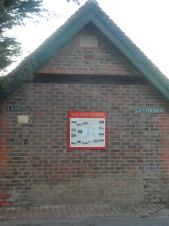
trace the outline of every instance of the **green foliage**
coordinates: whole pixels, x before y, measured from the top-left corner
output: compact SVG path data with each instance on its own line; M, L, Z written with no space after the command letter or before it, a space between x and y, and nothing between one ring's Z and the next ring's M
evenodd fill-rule
M18 25L24 25L24 19L27 18L32 18L36 15L37 16L41 15L42 12L47 10L42 8L42 1L44 0L0 0L0 71L2 70L9 65L12 61L12 57L20 55L21 51L20 43L18 43L16 39L11 37L6 36L6 31ZM21 66L20 74L18 75L17 75L20 81L26 77L30 79L34 76L33 75L35 67L35 63L32 59L28 59L29 63L28 62L25 66L24 62ZM6 76L4 77L0 77L0 91L7 89L12 83L15 87L15 79L17 79L13 76ZM72 1L78 3L79 5L79 0L64 0L68 2Z
M23 23L23 19L32 15L36 15L42 10L41 7L42 0L0 0L1 1L0 10L0 34L2 31L3 33L6 28L10 29L14 26Z
M20 54L21 50L20 45L14 38L8 37L6 35L6 31L9 29L13 28L14 26L23 24L25 18L30 17L34 15L38 15L42 10L42 0L0 0L0 70L4 69L7 66L12 62L12 56L16 56Z
M0 37L0 69L3 69L4 68L12 62L11 58L13 57L11 56L16 56L20 54L21 50L20 48L20 44L13 38L7 37Z
M34 58L32 57L28 57L25 61L18 66L17 71L18 69L17 75L14 70L10 75L6 76L0 77L0 98L3 93L9 93L13 90L14 90L24 81L30 81L33 79L36 68L36 62Z
M39 16L45 9L42 8L42 1L44 0L0 0L0 71L10 64L12 61L12 57L14 56L18 56L21 52L20 44L13 38L9 37L6 36L6 31L12 28L17 25L23 25L24 23L24 19L27 18L31 18L35 15ZM78 4L79 4L79 0L65 0L68 2L72 1L77 3Z

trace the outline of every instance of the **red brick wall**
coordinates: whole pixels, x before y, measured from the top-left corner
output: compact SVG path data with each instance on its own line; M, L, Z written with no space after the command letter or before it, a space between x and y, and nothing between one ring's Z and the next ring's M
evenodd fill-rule
M160 123L160 148L161 156L160 154L161 168L161 181L160 185L162 196L164 201L168 201L169 199L169 114L165 114L161 116L160 120L159 124Z
M169 117L168 113L143 113L136 112L136 108L147 106L169 110L169 104L161 94L148 84L124 84L111 82L99 84L85 83L81 80L79 84L46 83L26 83L1 104L0 119L0 196L5 194L9 200L19 204L29 203L36 205L51 203L102 202L138 202L143 201L150 202L168 201L169 170L168 165L168 146L169 134L168 127ZM74 38L66 47L61 50L58 57L54 56L43 68L41 72L48 73L79 74L109 74L113 80L114 75L124 79L125 76L134 76L140 74L117 49L109 44L97 31L99 42L98 49L89 50L78 47L78 37ZM68 112L73 110L84 111L103 111L108 113L108 141L106 150L75 150L70 152L67 147L67 118ZM29 124L18 124L17 115L29 115ZM16 112L8 112L7 106L22 106L22 111ZM90 62L84 62L84 58L88 51L91 56Z
M137 69L132 66L132 65L124 55L120 53L118 49L109 42L95 27L90 25L85 28L63 48L62 48L57 56L54 55L39 71L40 73L67 74L96 74L101 75L99 74L118 75L136 75L140 74ZM81 47L79 39L81 35L92 35L98 37L98 47Z
M0 184L8 186L6 192L12 195L10 200L22 202L29 201L35 204L75 202L104 201L159 201L166 197L161 189L160 180L168 181L167 149L168 135L167 131L168 114L139 113L135 113L137 106L157 106L169 110L169 106L162 96L151 87L147 85L140 85L84 84L26 84L11 97L2 104L2 114L6 115L6 119L10 124L10 140L8 133L1 132L1 153L2 157L7 156L5 165L1 165L2 172L8 173L1 175ZM92 150L68 151L67 144L67 113L72 110L85 111L104 111L108 112L108 142L106 150ZM6 107L11 104L23 105L23 112L15 113L6 113ZM25 125L17 124L17 114L29 115L29 123ZM9 140L6 142L2 144L3 140Z
M6 180L7 177L10 177L9 168L8 170L7 163L10 159L10 153L12 149L8 143L8 141L10 137L11 132L10 128L10 124L9 120L6 116L5 112L0 108L0 201L3 202L8 196L8 184Z

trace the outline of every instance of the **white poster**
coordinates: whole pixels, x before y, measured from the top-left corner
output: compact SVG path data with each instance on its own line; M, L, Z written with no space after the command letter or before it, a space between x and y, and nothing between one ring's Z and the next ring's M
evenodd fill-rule
M106 119L104 118L70 118L70 148L75 147L82 147L100 148L104 148L106 144L105 145L106 129Z

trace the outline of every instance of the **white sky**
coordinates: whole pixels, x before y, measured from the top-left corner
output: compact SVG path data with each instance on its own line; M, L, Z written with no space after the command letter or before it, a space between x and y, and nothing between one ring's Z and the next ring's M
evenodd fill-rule
M126 34L156 65L169 79L169 10L169 0L97 0L100 6L109 16ZM72 15L79 7L74 3L67 3L66 0L43 0L45 8L52 12L56 14L56 16L50 16L47 21L44 17L41 19L39 24L35 24L28 20L26 26L13 29L10 33L18 39L22 44L23 52L22 59L29 54L35 49L50 35ZM81 5L87 0L81 0Z

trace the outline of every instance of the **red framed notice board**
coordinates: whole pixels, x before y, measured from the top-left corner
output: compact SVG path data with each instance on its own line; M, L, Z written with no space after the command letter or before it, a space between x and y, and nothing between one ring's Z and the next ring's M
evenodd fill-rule
M106 132L107 116L107 112L73 112L73 111L68 113L68 119L69 117L68 124L68 148L71 149L105 149L106 147L106 142L107 136Z

